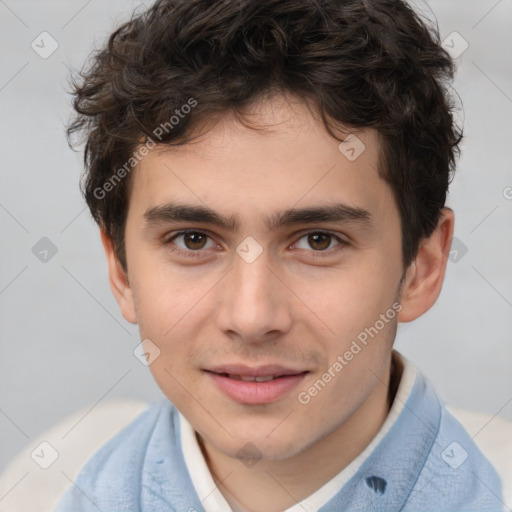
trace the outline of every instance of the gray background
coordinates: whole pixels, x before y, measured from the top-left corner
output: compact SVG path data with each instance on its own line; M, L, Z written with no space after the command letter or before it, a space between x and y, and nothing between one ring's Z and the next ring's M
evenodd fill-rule
M90 51L141 2L124 0L106 1L0 0L0 45L2 52L0 68L1 154L0 225L2 233L0 271L1 350L0 367L0 472L17 452L45 430L75 410L114 398L130 397L154 401L162 396L148 370L131 353L139 341L137 329L123 321L108 285L107 271L97 230L86 211L78 189L82 155L69 151L63 129L70 112L69 97L65 92L69 66L79 68ZM510 156L512 141L512 67L509 53L512 46L512 0L438 0L422 4L424 12L435 12L443 39L456 30L470 46L458 59L458 73L455 86L463 101L465 113L465 139L457 177L453 183L448 204L456 211L457 254L453 253L442 294L434 308L416 322L400 326L397 347L431 379L442 398L450 404L498 415L512 421L512 166ZM48 59L42 59L30 46L43 30L49 32L60 46ZM57 253L42 263L31 250L45 236L57 247Z

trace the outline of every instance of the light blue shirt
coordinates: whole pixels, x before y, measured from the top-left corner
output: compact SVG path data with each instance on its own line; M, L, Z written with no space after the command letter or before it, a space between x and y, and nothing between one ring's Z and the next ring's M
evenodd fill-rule
M460 424L441 404L429 382L417 371L413 386L404 407L387 433L365 460L355 475L318 511L325 512L357 511L394 512L502 512L501 484L498 475ZM153 405L100 449L89 461L79 475L76 482L65 494L55 512L204 512L201 502L195 490L186 466L181 445L179 413L167 399L158 404Z

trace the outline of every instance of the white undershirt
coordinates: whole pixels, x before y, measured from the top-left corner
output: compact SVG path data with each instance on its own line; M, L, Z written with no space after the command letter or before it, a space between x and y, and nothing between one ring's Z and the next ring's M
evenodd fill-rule
M416 375L416 370L413 364L400 354L396 353L404 365L402 376L391 408L381 428L366 448L352 462L315 492L300 502L283 512L316 512L340 491L339 490L355 475L361 466L391 428L401 412L410 394ZM203 505L205 512L249 512L230 497L231 506L216 485L203 456L193 428L183 415L179 413L182 449L186 465L194 487Z

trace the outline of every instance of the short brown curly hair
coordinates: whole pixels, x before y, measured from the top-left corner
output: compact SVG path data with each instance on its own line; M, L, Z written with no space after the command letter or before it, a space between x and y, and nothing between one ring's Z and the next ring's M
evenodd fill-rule
M149 9L133 16L113 33L104 47L92 55L90 63L72 83L76 116L68 127L68 136L83 134L85 140L83 194L95 220L112 239L119 260L126 269L124 234L130 190L130 167L136 163L135 152L143 140L155 142L155 129L161 144L184 144L193 126L226 111L240 113L246 106L272 91L291 93L315 104L329 132L334 136L329 120L351 127L371 127L378 131L382 142L379 172L392 188L401 219L403 265L408 266L416 256L420 240L433 232L440 218L463 132L454 122L453 107L448 90L454 71L453 62L440 44L437 28L424 21L403 0L157 0Z

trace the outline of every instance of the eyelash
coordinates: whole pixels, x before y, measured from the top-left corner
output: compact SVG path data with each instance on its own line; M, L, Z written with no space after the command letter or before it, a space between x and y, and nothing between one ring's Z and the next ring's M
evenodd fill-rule
M209 240L213 239L208 234L202 231L194 229L186 229L173 234L170 236L165 238L163 242L171 251L187 258L204 258L202 249L196 250L191 250L185 251L178 248L171 248L171 244L175 239L187 234L198 234L206 236ZM339 244L333 249L322 250L316 251L312 249L309 252L315 257L326 257L325 253L330 256L334 250L336 253L349 243L329 231L319 230L311 230L301 234L296 243L303 238L313 234L317 234L329 236Z

